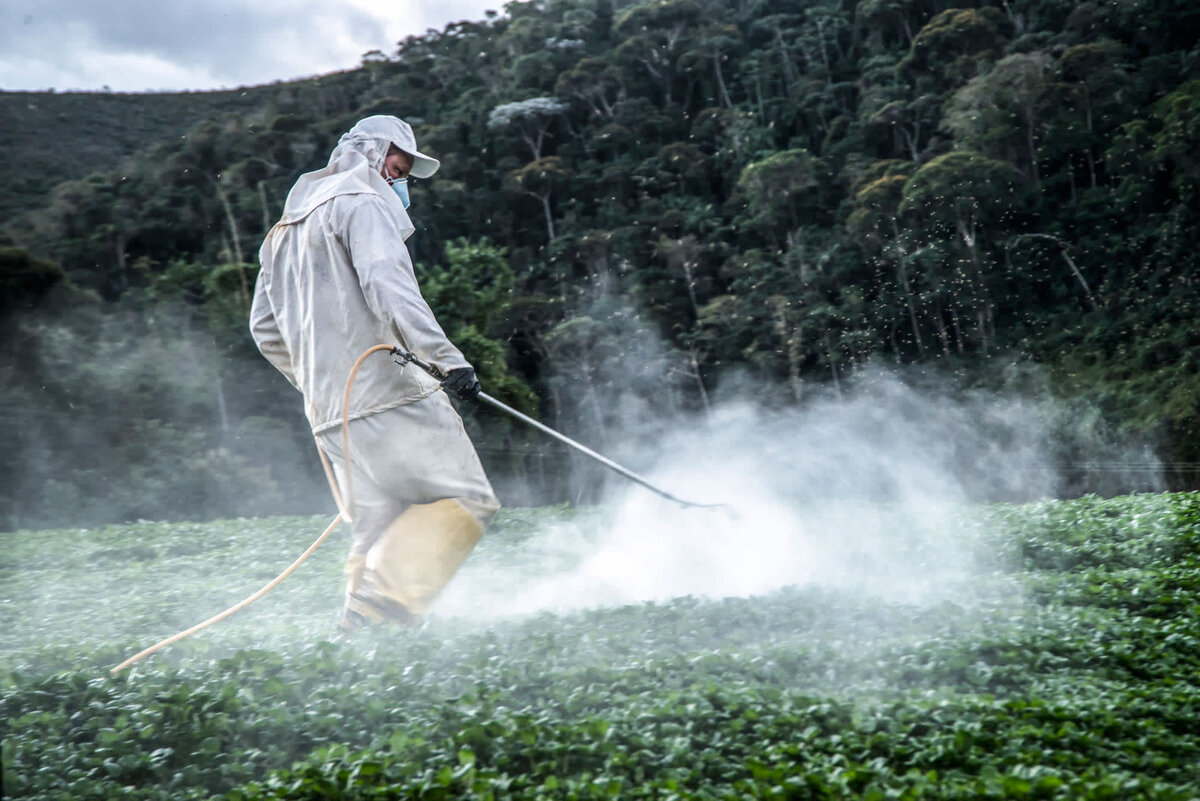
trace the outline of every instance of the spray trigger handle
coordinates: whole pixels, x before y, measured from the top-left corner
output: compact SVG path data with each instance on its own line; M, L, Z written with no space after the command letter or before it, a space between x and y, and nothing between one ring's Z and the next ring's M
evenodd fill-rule
M445 376L437 367L422 360L415 353L403 349L399 347L394 347L391 352L393 356L393 361L398 364L403 368L410 364L414 364L431 376L439 381L444 380Z

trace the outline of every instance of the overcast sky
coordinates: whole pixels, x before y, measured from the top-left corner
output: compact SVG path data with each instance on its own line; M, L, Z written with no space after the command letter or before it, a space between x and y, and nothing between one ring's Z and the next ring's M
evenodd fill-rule
M230 88L310 76L357 67L364 53L375 48L391 55L399 39L461 20L483 20L487 9L503 10L503 0L183 0L0 0L0 90L99 90L107 87L114 91L195 90Z

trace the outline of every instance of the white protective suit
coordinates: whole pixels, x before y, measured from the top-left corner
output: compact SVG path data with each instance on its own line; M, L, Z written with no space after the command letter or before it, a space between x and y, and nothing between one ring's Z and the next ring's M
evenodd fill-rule
M417 151L410 126L395 117L380 116L364 119L342 137L326 168L301 176L287 197L283 215L264 240L249 328L262 353L303 394L306 414L319 444L329 456L341 487L346 485L340 429L344 388L350 368L363 352L375 344L399 344L445 372L469 365L459 350L449 342L421 294L405 241L414 231L409 215L381 173L390 143L414 156L413 176L431 175L438 163ZM365 360L356 377L349 411L354 504L354 542L347 565L347 613L359 621L402 620L419 617L469 553L499 505L461 421L437 381L413 365L402 369L382 352Z

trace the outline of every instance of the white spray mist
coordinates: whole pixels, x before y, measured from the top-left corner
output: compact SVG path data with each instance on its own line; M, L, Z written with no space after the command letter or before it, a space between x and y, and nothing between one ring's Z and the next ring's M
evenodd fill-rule
M894 601L920 603L962 599L971 593L973 581L996 567L978 527L968 524L971 503L986 501L1026 501L1054 495L1058 485L1051 452L1052 428L1063 424L1059 408L1047 398L997 393L953 393L944 387L918 388L894 372L869 369L839 395L830 394L798 408L767 410L741 400L718 404L708 418L658 423L660 434L634 466L651 464L646 478L674 494L696 502L727 504L723 510L684 509L632 484L616 488L599 519L540 530L521 544L522 555L500 571L470 562L439 603L438 614L498 617L660 600L687 595L707 597L752 596L790 585L818 585Z

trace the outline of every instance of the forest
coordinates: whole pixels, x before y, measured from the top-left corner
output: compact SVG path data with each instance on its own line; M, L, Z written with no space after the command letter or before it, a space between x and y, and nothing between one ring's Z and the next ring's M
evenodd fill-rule
M996 387L1035 372L1049 392L1109 435L1147 443L1165 463L1171 488L1196 487L1200 476L1200 261L1200 8L1190 0L999 0L532 0L365 54L357 70L228 92L161 95L0 93L5 175L0 207L0 408L13 423L0 464L0 529L325 511L330 505L298 395L257 353L245 327L259 247L298 175L323 166L339 135L366 114L392 113L413 123L422 150L442 159L441 172L412 186L416 234L408 241L424 294L491 394L600 449L624 456L632 409L653 408L659 419L700 415L732 393L752 391L756 403L787 408L843 392L863 373L881 366L946 377L954 392ZM494 413L462 409L501 497L510 505L587 500L594 474ZM1075 494L1103 489L1086 471L1061 488ZM1063 436L1060 457L1087 458Z

